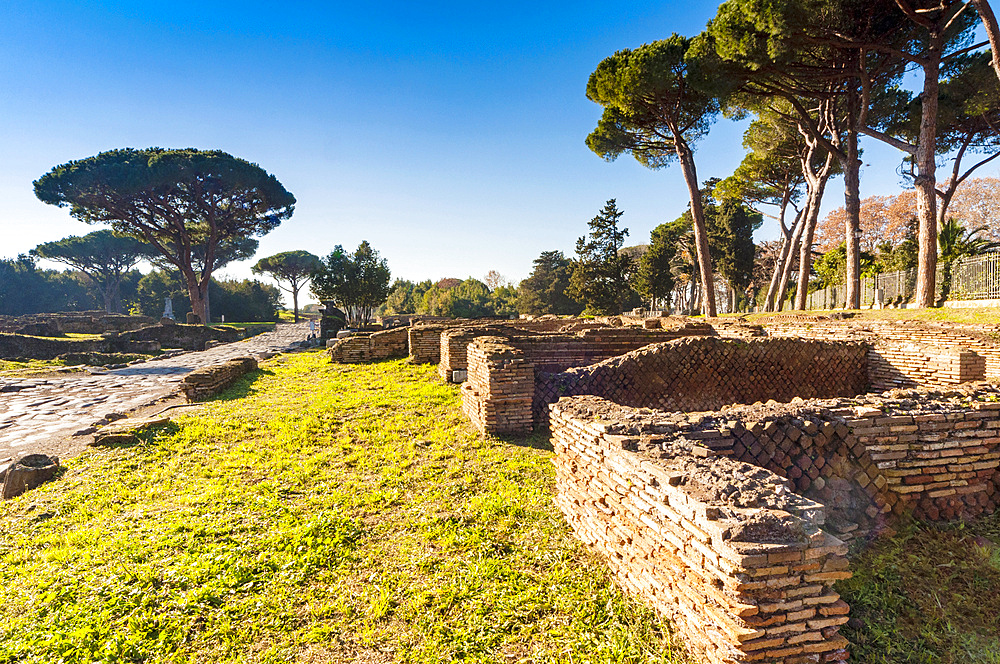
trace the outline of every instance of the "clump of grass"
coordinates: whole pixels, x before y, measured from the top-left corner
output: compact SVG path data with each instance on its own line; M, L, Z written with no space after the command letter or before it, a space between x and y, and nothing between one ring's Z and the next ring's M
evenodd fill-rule
M333 365L320 352L279 357L260 374L234 387L248 396L210 403L201 414L179 418L177 430L151 433L142 445L90 452L71 461L64 478L0 506L0 662L442 662L686 662L665 623L614 587L602 563L582 549L553 505L550 453L534 441L519 445L474 435L459 410L456 387L436 381L433 367L387 362L353 366Z
M0 359L0 375L7 377L11 377L26 376L41 373L49 372L57 368L61 368L66 366L66 362L60 359L48 360L36 360L32 359L16 360L8 360Z
M972 524L934 525L911 523L894 536L880 540L870 549L852 561L853 578L839 583L838 590L851 606L852 620L841 631L851 641L854 660L871 664L935 663L948 664L1000 664L1000 515L995 514Z

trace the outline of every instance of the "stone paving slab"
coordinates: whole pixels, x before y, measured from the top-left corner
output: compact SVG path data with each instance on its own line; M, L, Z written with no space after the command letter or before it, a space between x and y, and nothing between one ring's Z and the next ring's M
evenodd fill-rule
M279 324L275 331L258 335L244 341L220 345L205 351L184 353L161 359L156 359L119 369L10 381L0 378L0 385L6 389L0 393L0 460L32 453L43 453L68 458L82 451L88 438L74 433L86 430L110 412L124 413L149 406L176 393L183 377L192 371L243 356L256 356L290 350L309 336L309 323Z

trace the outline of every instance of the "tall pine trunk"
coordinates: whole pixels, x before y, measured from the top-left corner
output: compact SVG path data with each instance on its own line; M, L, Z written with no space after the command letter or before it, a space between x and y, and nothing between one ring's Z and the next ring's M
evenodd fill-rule
M917 175L914 181L916 190L918 225L918 265L916 289L916 306L922 308L934 306L936 267L937 259L936 166L935 162L940 61L941 53L937 45L937 40L933 40L929 57L923 66L924 84L921 99L921 124L914 158L917 169Z
M1000 28L992 8L987 0L972 0L972 4L974 5L978 12L990 44L992 56L992 65L997 76L1000 80Z
M690 197L694 236L696 248L697 260L704 294L703 301L703 311L707 317L717 317L715 297L714 280L708 242L704 213L692 151L680 135L675 135L675 146Z
M800 223L801 212L796 217L792 229L787 229L782 225L780 230L782 234L779 256L776 259L765 302L764 310L770 312L775 310L775 303L779 282L784 269L785 262L791 250L791 239L794 228Z

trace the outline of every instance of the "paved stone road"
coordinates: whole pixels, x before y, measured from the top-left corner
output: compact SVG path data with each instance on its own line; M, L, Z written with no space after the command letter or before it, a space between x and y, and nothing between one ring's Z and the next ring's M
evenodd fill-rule
M235 357L286 351L309 335L308 323L278 325L275 331L256 336L244 341L221 345L206 351L185 353L167 358L153 360L120 369L89 373L77 372L64 375L11 381L0 377L0 416L0 460L29 453L54 454L62 458L79 454L88 438L72 434L90 427L109 412L123 413L150 405L174 393L184 376L195 369L220 363Z

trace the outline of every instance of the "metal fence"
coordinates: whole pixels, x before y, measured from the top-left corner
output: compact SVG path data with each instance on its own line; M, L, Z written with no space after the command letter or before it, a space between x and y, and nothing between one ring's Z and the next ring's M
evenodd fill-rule
M948 295L949 300L1000 299L1000 253L990 253L985 255L961 259L953 262L951 278L951 290ZM869 308L879 303L883 305L902 305L913 300L916 288L916 269L878 274L873 278L861 279L861 308ZM806 309L830 309L843 308L846 301L846 285L838 284L808 294ZM935 300L941 296L945 276L943 266L939 265L936 273Z
M1000 299L1000 253L990 253L982 255L958 259L953 263L951 278L951 289L947 298L957 300L975 300Z

